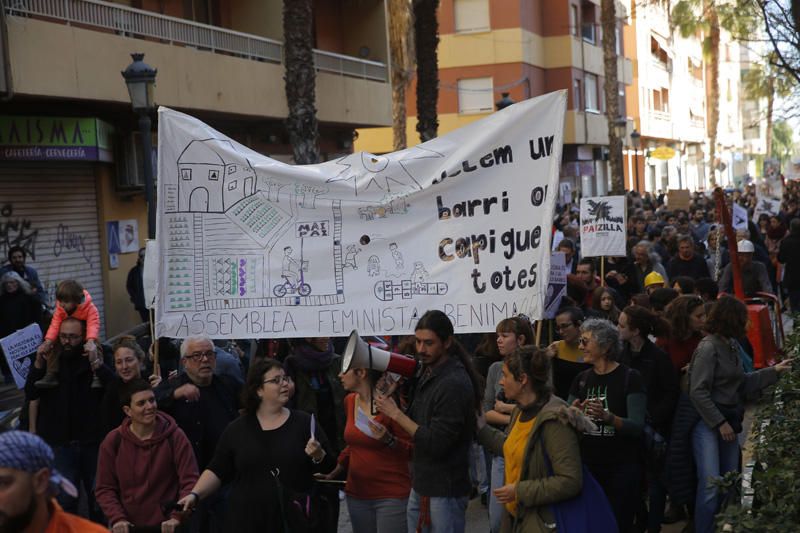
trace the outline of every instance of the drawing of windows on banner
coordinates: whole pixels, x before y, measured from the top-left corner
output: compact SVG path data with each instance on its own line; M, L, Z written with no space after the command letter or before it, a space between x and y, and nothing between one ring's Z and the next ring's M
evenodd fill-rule
M193 264L194 258L191 256L171 256L167 261L167 298L168 296L167 308L171 310L186 310L194 308L194 269Z
M256 173L247 159L240 156L230 140L210 139L190 141L178 158L178 182L177 186L178 210L184 212L224 212L241 200L256 193Z
M229 299L258 298L264 296L261 283L257 282L264 277L264 258L257 256L226 256L224 257L213 257L208 260L210 291L209 299Z
M291 215L273 202L263 193L258 193L239 202L226 212L226 216L240 228L252 239L264 248L272 241L285 231L291 219Z

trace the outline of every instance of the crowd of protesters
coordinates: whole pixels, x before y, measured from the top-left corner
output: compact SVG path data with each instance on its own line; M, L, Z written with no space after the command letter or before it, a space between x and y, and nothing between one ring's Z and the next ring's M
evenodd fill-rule
M25 390L24 432L0 436L0 481L27 483L26 496L0 497L0 529L10 523L22 529L47 519L69 521L76 512L116 533L139 531L186 532L336 532L344 499L354 533L464 532L468 501L482 492L491 531L537 532L567 529L564 521L591 512L594 531L659 532L663 524L687 518L697 533L712 532L722 496L712 480L739 468L744 405L790 367L788 360L766 369L753 370L753 348L746 338L747 308L732 293L731 254L709 198L696 193L688 210L669 209L662 195L628 193L628 256L599 261L581 256L578 212L574 205L560 207L554 225L568 270L567 292L553 321L537 328L523 316L504 318L490 335L456 336L449 316L432 309L418 319L413 337L389 340L395 350L418 359L418 374L398 383L369 368L343 368L338 339L304 338L272 343L224 343L201 336L157 341L158 365L149 339L123 336L101 345L98 310L78 280L64 280L58 285L54 313L41 347L35 353ZM800 190L788 183L782 212L753 221L735 235L746 296L775 300L800 310ZM0 277L0 326L4 335L42 318L41 286L35 273L15 249ZM575 509L593 487L603 495L600 508ZM729 196L752 212L756 196L750 188ZM573 501L569 518L561 506Z

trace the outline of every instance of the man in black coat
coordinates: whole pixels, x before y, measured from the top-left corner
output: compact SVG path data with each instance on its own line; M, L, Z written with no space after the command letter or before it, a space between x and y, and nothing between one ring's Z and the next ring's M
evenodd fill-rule
M51 389L39 389L34 384L45 376L46 370L46 358L38 353L28 376L25 390L27 399L32 401L30 431L39 435L52 447L55 455L55 466L64 476L83 488L88 498L89 518L102 524L102 515L94 499L94 486L99 444L103 437L100 427L100 406L105 389L92 387L93 369L98 369L105 364L101 356L91 362L84 352L85 336L85 323L69 316L62 321L59 332L59 345L51 353L59 352L58 386ZM78 514L78 500L62 492L58 496L58 501L67 512Z
M142 322L149 322L149 311L146 305L143 284L143 270L145 255L145 248L141 248L138 253L138 257L136 265L129 271L126 284L127 291L131 300L136 310L140 315Z

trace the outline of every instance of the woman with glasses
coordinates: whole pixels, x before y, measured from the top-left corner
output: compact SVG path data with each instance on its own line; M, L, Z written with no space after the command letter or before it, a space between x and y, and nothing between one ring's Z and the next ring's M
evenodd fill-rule
M346 446L339 456L337 465L329 474L316 476L325 480L335 480L346 471L347 479L345 488L349 516L354 533L406 533L406 509L411 486L409 463L411 459L412 445L411 438L399 424L382 413L375 414L373 399L379 394L377 386L384 373L366 368L352 368L339 375L343 387L350 392L345 399L345 411L347 420L344 432Z
M168 533L178 532L185 517L175 505L176 500L188 495L198 478L198 468L192 448L187 437L172 418L158 410L151 384L138 377L124 383L118 392L126 419L103 440L99 450L95 496L111 527L112 533L132 533L136 531L157 531Z
M583 410L597 425L597 429L585 432L581 442L581 455L584 462L605 492L610 502L621 533L631 531L634 516L641 494L642 457L641 450L646 407L646 397L641 375L636 371L618 362L621 348L619 334L615 326L609 321L600 319L588 319L581 325L579 343L584 355L583 360L593 366L577 375L572 384L568 401L573 405Z
M552 366L554 391L556 395L563 399L567 399L571 385L576 375L590 367L583 359L583 353L579 346L580 332L580 327L584 319L584 313L577 307L565 307L558 311L555 318L555 331L562 339L554 342L548 347L549 354L553 357Z
M509 400L504 393L501 383L503 376L502 371L504 364L502 359L489 367L483 401L483 405L486 421L490 426L503 432L510 422L511 414L515 406L513 400ZM520 317L512 317L500 321L496 327L497 349L502 358L511 354L519 347L534 343L534 335L530 322ZM502 453L497 455L492 454L489 498L488 504L490 532L495 533L500 531L503 506L494 493L495 490L505 485L504 471L505 465ZM486 453L490 453L487 447Z
M290 533L296 531L317 531L320 510L313 489L313 473L328 472L335 466L335 457L330 453L324 430L309 414L288 408L290 379L279 362L271 359L258 359L251 364L243 394L244 414L230 424L218 442L214 457L188 496L178 502L186 510L194 508L200 501L216 492L224 484L231 484L223 530L245 533L263 532L265 528L278 533Z

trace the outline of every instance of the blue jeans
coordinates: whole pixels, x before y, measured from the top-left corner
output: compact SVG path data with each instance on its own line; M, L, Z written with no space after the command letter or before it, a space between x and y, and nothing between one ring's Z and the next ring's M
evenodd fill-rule
M82 488L87 496L89 519L99 523L105 522L94 497L95 480L98 455L98 444L85 444L78 442L72 442L67 444L53 447L54 457L54 466L63 476L72 481L78 490ZM78 498L73 498L62 491L57 495L57 500L64 510L77 515L79 502Z
M353 533L405 533L407 529L406 519L407 499L384 499L368 500L355 498L347 495L347 505Z
M462 497L430 497L430 525L422 528L422 533L465 533L465 514L469 499L466 495ZM420 515L420 496L413 488L408 501L407 516L407 533L415 533Z
M494 493L494 489L501 488L505 483L505 475L504 470L505 462L503 456L493 456L492 460L491 475L491 484L490 495L488 505L490 533L499 533L503 514L505 512L504 505L498 501Z
M702 421L698 421L692 432L692 448L697 471L698 484L696 498L694 525L696 533L712 533L715 529L715 518L720 502L718 490L709 479L718 478L728 472L739 470L740 449L737 440L729 442L723 440L718 430L710 428Z
M470 478L473 484L478 490L480 494L486 493L489 488L488 474L486 470L486 462L484 456L484 449L477 442L473 442L470 447Z

